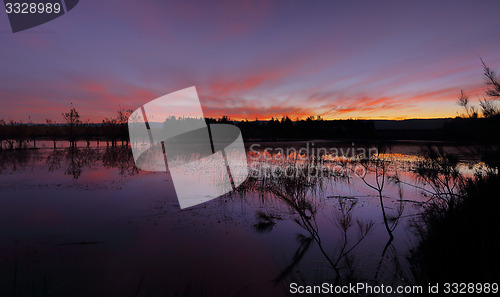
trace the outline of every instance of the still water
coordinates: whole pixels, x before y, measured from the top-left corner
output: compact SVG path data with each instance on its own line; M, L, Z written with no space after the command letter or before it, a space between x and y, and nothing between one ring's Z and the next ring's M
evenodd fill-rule
M203 204L180 210L169 172L143 172L135 168L129 147L80 147L76 149L60 148L53 149L51 143L40 143L41 149L18 151L0 151L0 285L0 296L287 296L290 283L306 284L367 282L373 284L411 284L412 276L407 257L419 241L415 229L425 196L426 185L419 182L412 170L412 164L419 161L420 144L395 145L385 149L380 156L385 159L384 181L375 163L361 164L349 158L328 155L317 161L297 161L297 155L276 155L277 150L262 151L267 147L304 147L306 143L270 143L258 145L259 153L248 151L248 161L253 169L252 175L237 191ZM462 170L472 172L476 162L455 146L442 146L447 150L460 154L463 160ZM349 148L351 144L324 142L316 146ZM390 240L378 195L381 194L388 226L394 238ZM369 185L377 187L376 173L384 186L380 193ZM307 174L272 174L287 172Z

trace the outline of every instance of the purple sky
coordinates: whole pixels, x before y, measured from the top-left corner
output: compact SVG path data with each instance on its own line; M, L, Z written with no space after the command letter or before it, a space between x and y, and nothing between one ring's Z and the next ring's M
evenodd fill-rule
M122 0L82 0L73 10L58 19L29 30L13 34L10 30L6 13L0 13L0 119L22 121L44 122L46 117L61 122L61 113L74 105L84 120L98 121L107 116L113 116L118 108L136 108L162 95L196 85L206 116L228 115L236 119L265 119L287 115L293 118L319 114L326 118L375 118L454 117L459 109L455 102L461 88L470 93L474 102L481 95L484 84L479 54L492 69L500 70L500 1L376 1L290 0L277 2L263 1L204 1Z

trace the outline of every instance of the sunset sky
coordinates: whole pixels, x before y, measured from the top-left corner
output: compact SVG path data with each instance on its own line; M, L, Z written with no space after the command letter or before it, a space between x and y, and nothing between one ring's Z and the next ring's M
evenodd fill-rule
M77 6L67 14L41 26L15 34L11 32L6 13L0 12L0 119L21 121L44 122L47 117L62 122L61 113L73 106L80 112L83 120L98 121L107 116L113 116L118 108L136 108L160 96L191 86L196 86L206 116L217 117L228 115L234 119L266 119L287 115L294 119L314 114L329 119L357 118L383 119L455 117L460 108L454 103L461 88L470 93L474 102L481 95L484 84L479 56L492 68L500 71L500 1L338 1L330 0L240 1L81 0Z

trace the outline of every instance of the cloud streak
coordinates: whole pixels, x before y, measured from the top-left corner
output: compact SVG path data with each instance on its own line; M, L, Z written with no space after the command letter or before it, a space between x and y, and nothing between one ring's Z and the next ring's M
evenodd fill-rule
M321 115L327 118L398 118L455 116L458 109L455 103L459 90L463 89L475 99L484 89L478 54L493 68L500 68L500 39L491 37L497 33L496 19L500 6L498 1L453 1L453 10L447 2L422 1L404 5L398 2L375 3L288 1L277 3L247 0L215 2L183 1L179 2L118 0L109 1L87 0L66 16L31 31L17 34L0 33L0 55L5 58L0 69L0 119L42 122L47 118L59 119L62 112L73 106L80 110L83 117L95 121L114 114L118 108L135 108L162 95L194 85L198 88L204 111L211 117L227 115L235 119L268 119L287 115L293 118ZM459 23L456 19L466 14L469 22Z

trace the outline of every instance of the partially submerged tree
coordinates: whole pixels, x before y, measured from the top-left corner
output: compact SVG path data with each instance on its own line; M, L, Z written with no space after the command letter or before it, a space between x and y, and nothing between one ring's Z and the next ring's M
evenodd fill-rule
M116 117L107 117L103 120L103 124L105 136L107 140L110 139L112 146L116 146L118 140L121 140L123 146L124 142L128 145L129 138L128 137L128 133L127 126L128 118L133 111L134 110L128 109L124 109L122 108L117 111ZM109 147L109 141L108 144Z
M76 135L75 130L76 132L76 127L80 122L80 116L78 112L77 112L75 108L71 108L69 112L65 113L62 114L64 119L68 125L69 139L70 143L70 147L76 147Z
M56 148L57 132L55 128L56 128L56 122L52 120L47 118L46 120L46 124L47 124L45 128L46 132L46 136L52 140L54 149Z
M129 116L132 114L133 110L131 109L124 109L122 108L117 111L117 123L119 126L119 136L123 146L124 142L127 146L129 142L129 137L127 124Z
M21 122L18 123L13 121L10 121L9 127L10 132L10 136L9 137L12 141L17 143L17 149L21 149L26 148L25 143L28 139L29 138L28 131L28 126L25 124ZM13 147L13 143L10 143L11 147L12 149Z

